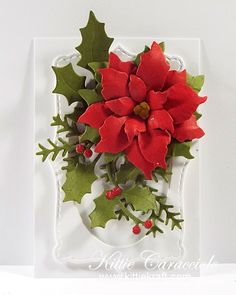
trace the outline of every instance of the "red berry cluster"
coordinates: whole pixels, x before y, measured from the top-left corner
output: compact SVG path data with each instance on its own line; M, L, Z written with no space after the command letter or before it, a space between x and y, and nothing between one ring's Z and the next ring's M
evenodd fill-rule
M153 224L152 220L149 219L145 221L144 224L143 224L146 229L150 229L153 225ZM137 223L133 228L132 230L135 235L138 235L141 231L141 229L139 225Z
M117 196L118 196L122 193L122 189L118 186L117 186L111 190L106 192L106 197L108 200L112 200L113 199Z
M93 153L91 149L86 149L84 145L82 144L77 144L76 147L76 152L80 154L83 154L86 158L90 158L91 157Z

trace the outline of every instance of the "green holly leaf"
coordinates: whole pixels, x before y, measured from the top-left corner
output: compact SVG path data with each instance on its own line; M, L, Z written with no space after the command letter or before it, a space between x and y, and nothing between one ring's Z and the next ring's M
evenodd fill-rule
M136 177L141 174L141 171L137 168L128 162L125 162L120 168L118 172L117 173L117 182L125 184L126 182L130 180L134 181L138 178Z
M94 74L95 80L100 83L101 81L101 75L98 70L102 68L106 68L108 64L108 62L92 62L87 65L93 70Z
M82 142L84 142L88 140L94 143L97 143L99 139L100 136L98 132L98 129L93 128L89 126L86 126L84 133L81 135L80 140Z
M80 91L79 89L79 93L81 97L85 100L88 106L92 104L103 100L101 97L99 97L96 91L97 90L91 89L81 89Z
M78 164L74 170L68 171L67 170L66 176L66 180L62 188L65 193L65 195L64 202L71 201L75 201L79 203L80 203L82 198L86 193L90 193L91 191L91 186L93 182L97 179L94 173L94 163L86 165Z
M70 171L74 170L80 161L80 159L81 155L77 155L73 157L64 158L63 161L66 162L66 165L61 167L62 170Z
M193 76L188 73L187 74L187 83L195 92L199 93L204 83L204 75Z
M136 211L141 211L145 213L152 209L155 210L157 209L156 200L154 195L150 192L148 188L137 186L135 186L130 189L125 191L123 191L123 195L128 203L131 203Z
M168 155L170 155L174 157L181 156L182 156L188 159L192 159L195 157L190 153L191 145L192 147L192 143L191 141L187 141L187 142L180 143L176 142L177 143L171 143L168 148Z
M202 114L201 114L196 111L195 113L194 111L194 114L196 118L196 120L199 120L202 116Z
M81 59L77 64L82 67L87 67L88 63L93 62L102 62L108 60L109 50L110 46L113 41L113 38L109 38L106 33L104 29L104 23L100 23L96 18L93 12L90 11L89 19L86 27L80 29L82 37L82 41L80 45L75 48L79 51L81 55Z
M85 78L86 77L77 75L73 69L72 65L71 63L63 67L55 67L53 66L52 68L56 76L56 86L54 90L53 89L53 93L61 94L65 96L67 98L68 102L69 105L73 103L73 102L80 101L81 99L78 90L85 87Z
M81 155L78 155L78 156L65 158L62 160L68 164L66 166L62 166L61 170L62 168L62 170L71 171L75 169L79 162L79 157Z
M105 193L103 193L103 194L94 200L96 206L92 213L89 216L91 220L91 226L92 228L96 227L100 227L105 228L107 222L112 219L117 219L117 215L115 213L115 208L118 203L118 199L116 198L112 200L107 200L105 196Z

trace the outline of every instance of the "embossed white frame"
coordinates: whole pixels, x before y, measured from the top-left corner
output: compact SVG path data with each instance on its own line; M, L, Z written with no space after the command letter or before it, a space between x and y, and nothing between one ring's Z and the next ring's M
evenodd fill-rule
M47 263L43 264L43 260L39 259L43 257L43 252L39 244L44 240L37 235L37 231L39 231L47 236L47 231L43 232L40 226L40 211L37 207L37 201L43 201L46 205L46 199L39 199L43 197L36 193L36 254L35 258L36 264L36 270L39 275L45 275L45 270L49 271L49 275L62 274L66 275L70 274L81 276L85 274L88 276L96 276L100 273L92 273L85 265L96 260L90 253L90 257L82 259L71 255L65 255L61 252L63 242L60 235L61 218L60 211L63 205L61 202L62 195L60 190L60 184L57 184L56 189L58 195L53 210L56 217L52 225L50 222L51 232L54 240L45 248L44 246L44 252L51 251L49 256L54 265L58 265L57 270L51 270ZM71 48L73 48L80 40L67 38L68 39L39 39L35 40L35 67L36 111L36 132L43 127L38 119L37 104L42 105L46 103L45 108L49 108L53 109L52 103L46 102L42 99L41 86L37 83L43 79L42 74L42 69L46 72L54 58L59 54L66 53L60 59L56 58L56 63L62 59L67 60L78 56L76 53L71 55ZM166 42L168 55L172 56L173 54L183 56L187 66L188 71L196 75L199 71L199 65L200 43L198 39L183 39L185 40L164 38L160 40ZM196 261L199 255L198 250L198 205L196 199L194 209L196 220L192 220L194 233L186 232L186 223L191 224L191 219L186 219L187 210L185 210L185 219L184 230L181 234L178 246L180 250L179 255L168 256L166 259L176 260L192 258ZM156 38L125 39L119 38L113 45L113 49L121 46L132 52L137 52L141 51L144 44L149 44L153 40L159 40ZM42 165L37 159L36 164L36 175L42 173ZM47 95L53 101L51 90L53 89L54 77L50 76L50 84L52 87ZM56 102L56 108L63 108L63 106L59 106L61 100L58 95ZM40 142L45 141L45 137L36 136L36 142ZM40 61L41 57L47 60L43 66ZM55 136L55 130L51 127L54 134L51 131L50 137ZM182 161L181 166L186 167L187 161ZM168 46L172 43L172 51L168 51ZM197 150L197 146L195 145L194 153L196 154ZM195 168L190 169L195 172L199 169ZM179 181L183 182L183 178L179 176ZM50 120L55 111L53 111L49 119ZM37 178L36 176L36 187L38 187ZM195 199L199 195L195 192ZM63 272L60 268L63 263ZM182 211L185 206L180 206ZM193 160L197 165L197 159ZM55 178L51 175L51 181ZM181 188L182 184L179 184L179 188ZM69 206L74 206L71 202ZM59 45L57 49L56 43ZM55 54L52 59L53 52ZM53 211L49 214L53 215ZM195 246L193 244L195 238Z

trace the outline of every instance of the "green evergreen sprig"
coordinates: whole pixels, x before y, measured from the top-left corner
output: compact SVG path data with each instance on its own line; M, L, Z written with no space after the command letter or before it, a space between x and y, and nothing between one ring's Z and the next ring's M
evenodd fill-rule
M61 151L62 153L62 157L65 157L68 152L74 148L67 142L63 139L62 138L58 138L58 142L62 144L58 145L50 140L52 139L47 139L48 142L51 146L51 148L49 148L45 147L41 144L38 145L41 150L42 151L37 152L36 155L41 156L42 156L42 160L43 162L47 159L50 154L52 154L51 160L54 161Z
M58 113L56 116L53 116L53 123L52 121L51 126L55 126L60 127L62 128L58 128L57 133L67 132L70 128L69 124L68 123L66 118L65 117L63 121L61 117Z

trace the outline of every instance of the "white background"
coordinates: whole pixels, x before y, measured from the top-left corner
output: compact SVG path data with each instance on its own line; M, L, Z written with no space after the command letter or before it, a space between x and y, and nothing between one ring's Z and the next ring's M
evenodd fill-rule
M90 294L103 295L110 294L114 295L129 294L141 295L146 294L163 294L167 295L171 294L178 295L182 295L189 294L193 295L206 294L223 295L221 294L235 295L236 287L236 276L235 267L228 265L222 265L219 267L213 267L211 276L208 271L204 272L206 276L200 279L194 278L186 278L156 279L145 280L143 279L134 279L130 280L126 279L78 279L32 279L30 276L31 272L30 268L21 268L23 267L14 268L16 273L12 272L12 267L0 267L0 294L3 295L50 295L54 294L59 295L77 295Z
M1 83L0 94L0 132L1 136L0 171L0 264L32 263L33 251L33 134L34 103L33 98L33 58L32 37L66 37L79 36L78 28L85 25L90 8L94 11L99 19L107 23L107 32L112 36L132 37L139 36L180 37L200 37L202 41L202 70L206 75L206 87L209 100L203 109L204 115L202 122L206 135L201 144L201 235L202 239L201 244L202 257L205 261L214 253L218 262L236 262L236 236L235 232L236 216L235 212L236 204L236 189L235 185L236 165L236 139L235 135L236 117L236 86L235 63L236 43L235 35L236 31L236 8L235 1L231 0L220 1L214 0L145 1L135 0L124 1L102 0L91 1L67 0L18 0L0 0L0 51L1 55L0 78Z

